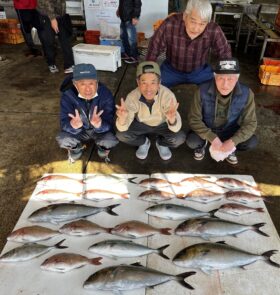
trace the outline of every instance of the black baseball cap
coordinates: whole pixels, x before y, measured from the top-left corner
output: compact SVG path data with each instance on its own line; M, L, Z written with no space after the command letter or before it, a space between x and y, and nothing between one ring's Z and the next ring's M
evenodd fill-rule
M240 72L239 61L235 58L221 58L223 59L219 59L216 65L214 72L217 74L239 74Z

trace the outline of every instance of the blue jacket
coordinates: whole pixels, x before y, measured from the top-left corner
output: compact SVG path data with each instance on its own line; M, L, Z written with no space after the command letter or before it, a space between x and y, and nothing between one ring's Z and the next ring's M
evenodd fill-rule
M237 127L237 123L240 116L248 100L249 94L249 88L241 83L237 82L237 83L233 91L232 97L229 108L228 112L227 123L223 126L219 127L219 129L225 130L229 128ZM200 90L202 109L202 113L203 121L207 127L212 129L215 120L217 103L216 98L216 92L215 83L212 81L204 83L199 86Z
M110 91L106 86L99 82L97 92L97 96L90 100L86 100L78 97L78 92L74 86L62 93L60 105L60 122L62 131L64 131L75 135L80 133L85 130L92 129L97 133L102 133L110 131L113 129L115 110L115 103L113 95ZM98 106L97 111L104 110L101 116L102 120L101 128L95 128L91 125L90 120L95 106ZM69 113L75 115L75 109L78 110L83 123L82 127L78 129L74 129L70 124L71 119L68 115Z

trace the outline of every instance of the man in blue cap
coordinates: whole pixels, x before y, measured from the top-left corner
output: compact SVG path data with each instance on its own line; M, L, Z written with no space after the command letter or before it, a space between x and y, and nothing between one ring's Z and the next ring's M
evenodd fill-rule
M97 73L95 67L91 64L79 64L74 66L73 77L73 86L71 87L62 94L61 101L60 122L61 120L61 131L56 138L60 147L68 150L69 161L72 163L80 158L85 147L83 143L90 141L94 141L98 147L97 151L100 158L107 159L111 148L119 143L113 132L113 128L115 111L115 106L114 99L109 89L97 80Z

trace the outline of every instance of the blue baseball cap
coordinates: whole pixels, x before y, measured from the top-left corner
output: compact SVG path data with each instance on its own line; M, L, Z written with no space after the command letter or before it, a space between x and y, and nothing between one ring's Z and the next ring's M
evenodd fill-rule
M95 68L92 64L88 64L82 63L74 66L73 75L73 80L75 81L87 79L92 79L97 80L97 72Z

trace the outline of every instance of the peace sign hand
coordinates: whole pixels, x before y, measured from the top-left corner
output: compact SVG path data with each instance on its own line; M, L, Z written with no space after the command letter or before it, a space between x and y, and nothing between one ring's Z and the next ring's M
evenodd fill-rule
M102 123L102 121L101 116L104 111L102 110L98 112L97 111L97 106L95 106L93 112L92 116L90 120L90 122L93 126L95 128L100 128L100 127Z
M68 116L73 119L70 120L70 124L74 129L78 129L82 127L83 125L83 123L80 117L79 113L77 109L75 109L75 115L69 113Z
M128 116L128 112L126 108L125 103L123 98L121 98L121 103L120 105L116 105L116 110L117 108L116 114L118 118L120 124L123 125L124 125Z
M179 104L177 101L176 104L173 98L170 103L170 106L168 110L165 115L170 125L174 125L176 120L176 116L177 110L179 106Z

